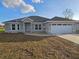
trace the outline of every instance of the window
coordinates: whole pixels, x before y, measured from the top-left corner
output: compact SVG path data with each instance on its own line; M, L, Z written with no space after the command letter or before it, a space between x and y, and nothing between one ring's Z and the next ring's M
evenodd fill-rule
M63 25L61 24L56 24L59 25Z
M15 30L15 24L12 24L12 30Z
M71 25L73 24L69 24L67 25Z
M19 31L19 24L17 24L17 28Z
M41 24L39 24L39 30L41 30Z
M41 30L41 24L36 24L35 26L35 30Z
M62 25L66 25L68 24L64 24Z
M55 25L57 24L53 24L51 25Z
M36 23L35 28L35 30L38 30L38 25Z

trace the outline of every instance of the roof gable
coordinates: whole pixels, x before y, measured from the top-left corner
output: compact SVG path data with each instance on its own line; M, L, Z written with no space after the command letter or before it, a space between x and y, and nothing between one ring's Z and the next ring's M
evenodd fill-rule
M33 20L29 18L25 18L21 21L26 22L32 22Z

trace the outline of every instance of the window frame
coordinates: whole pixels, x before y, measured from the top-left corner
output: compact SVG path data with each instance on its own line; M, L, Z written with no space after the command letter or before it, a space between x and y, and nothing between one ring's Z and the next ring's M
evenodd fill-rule
M35 30L38 30L38 24L35 24Z
M17 24L17 30L20 30L20 26L21 25Z
M56 26L58 24L53 24L51 25Z
M34 29L38 31L38 30L42 30L42 24L35 24L35 28Z
M40 23L39 25L39 30L43 29L42 28L42 25Z
M12 24L12 30L16 30L16 25L14 24Z
M63 24L56 24L61 26Z

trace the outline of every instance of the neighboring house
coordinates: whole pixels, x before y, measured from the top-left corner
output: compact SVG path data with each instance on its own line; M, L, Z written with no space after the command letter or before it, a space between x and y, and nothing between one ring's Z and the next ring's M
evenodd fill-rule
M11 33L21 32L25 33L30 32L45 32L49 34L63 34L76 33L77 30L79 30L79 21L72 20L59 17L55 17L51 19L46 18L38 16L29 16L31 17L26 17L22 18L9 21L4 22L5 24L5 32L13 32Z
M0 24L0 29L4 28L4 25Z

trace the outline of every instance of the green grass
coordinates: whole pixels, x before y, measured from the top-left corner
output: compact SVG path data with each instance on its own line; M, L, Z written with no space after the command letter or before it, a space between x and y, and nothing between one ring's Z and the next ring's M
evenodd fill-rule
M4 28L0 28L0 32L5 32Z

